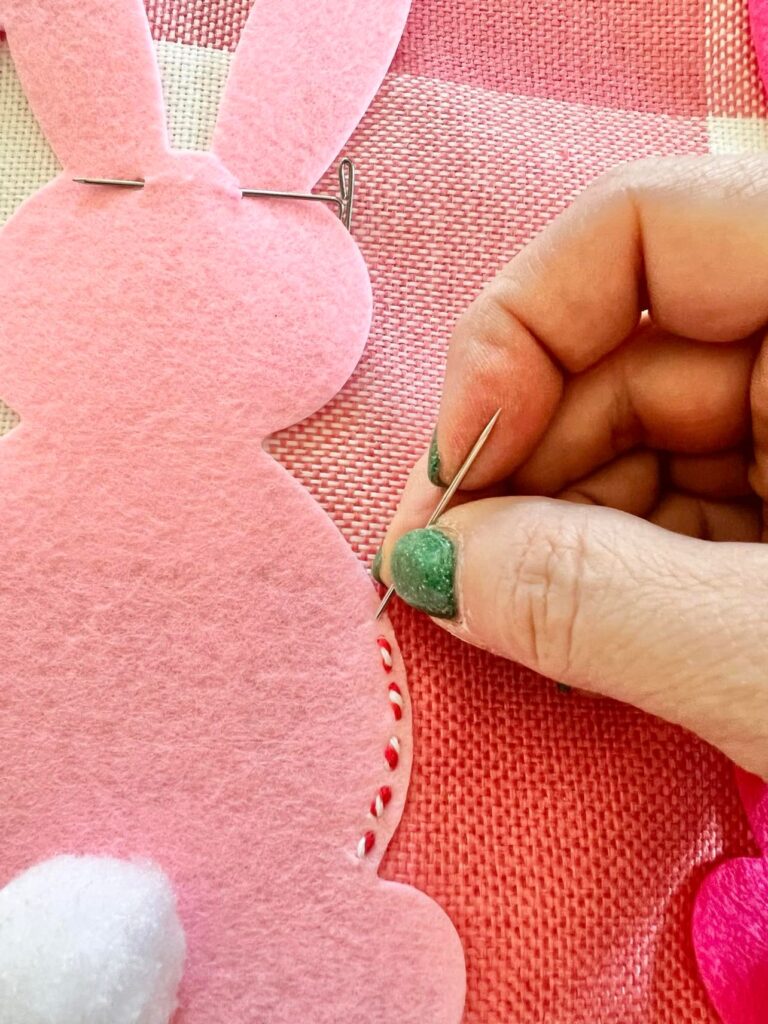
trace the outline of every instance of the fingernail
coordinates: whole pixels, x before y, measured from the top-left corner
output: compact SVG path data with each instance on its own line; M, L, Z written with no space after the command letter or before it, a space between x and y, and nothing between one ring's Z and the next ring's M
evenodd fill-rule
M379 547L372 561L370 568L370 572L372 577L376 583L382 583L381 575L382 555L382 547Z
M396 593L409 605L433 617L455 619L457 609L454 588L456 561L455 547L451 538L437 528L416 529L404 535L395 546L392 557L391 567Z
M427 467L429 480L434 485L440 487L445 487L440 475L441 463L437 442L437 431L435 430L430 444Z

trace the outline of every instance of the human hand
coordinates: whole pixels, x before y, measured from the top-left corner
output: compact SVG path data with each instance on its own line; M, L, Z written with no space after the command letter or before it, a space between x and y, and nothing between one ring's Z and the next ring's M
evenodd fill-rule
M768 159L760 156L640 162L602 178L511 261L461 317L451 340L435 445L415 466L382 549L381 578L395 584L399 595L462 639L524 664L558 680L622 700L693 730L749 770L768 778L768 545L768 465ZM465 483L459 502L429 531L420 530L440 497L427 472L449 481L487 421L498 407L502 417Z

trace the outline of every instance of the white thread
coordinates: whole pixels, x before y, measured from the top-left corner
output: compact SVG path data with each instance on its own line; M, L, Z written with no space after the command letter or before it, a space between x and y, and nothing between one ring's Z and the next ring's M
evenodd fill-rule
M398 738L394 735L389 741L389 745L395 752L399 757L400 753L400 744Z
M383 815L385 807L383 800L380 794L377 794L374 801L374 817L379 818Z
M404 703L402 695L398 692L394 690L390 689L389 692L389 698L390 702L398 707L402 711L404 707Z
M387 669L391 669L393 665L393 660L392 656L391 651L382 645L380 646L380 650L382 661L384 665Z
M357 850L356 850L358 858L363 859L366 855L366 836L362 836L357 845Z

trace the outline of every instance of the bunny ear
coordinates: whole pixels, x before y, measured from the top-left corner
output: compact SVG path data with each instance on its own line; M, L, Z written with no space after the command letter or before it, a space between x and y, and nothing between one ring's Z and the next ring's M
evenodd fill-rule
M407 16L411 0L256 0L238 47L223 98L212 147L244 186L299 190L310 189L334 160L370 103L392 59Z
M160 79L142 0L0 0L0 12L14 62L35 115L65 170L82 176L129 178L142 177L149 163L167 152L167 135Z

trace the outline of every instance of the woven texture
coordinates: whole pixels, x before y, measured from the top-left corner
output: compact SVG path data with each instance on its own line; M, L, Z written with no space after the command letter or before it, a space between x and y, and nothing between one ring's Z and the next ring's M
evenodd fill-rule
M486 279L596 174L620 161L639 157L765 147L765 108L750 47L745 0L606 0L599 4L539 0L414 0L412 15L390 76L348 148L361 174L355 231L371 270L376 305L373 331L364 359L344 392L321 413L273 439L272 451L319 499L362 558L370 559L395 505L401 482L431 436L450 324ZM392 615L408 665L415 717L415 766L408 808L384 866L386 876L419 886L442 903L460 930L468 960L467 1024L660 1024L715 1021L696 974L690 942L691 899L701 879L719 858L748 849L747 833L726 762L694 739L618 704L561 696L547 680L463 646L398 605ZM182 89L178 59L166 75L166 91L174 92L176 135L199 144L207 135L202 127L250 5L249 0L146 0L153 33L167 55L178 44L211 47L217 54L186 53L198 87ZM39 154L16 166L16 177L42 173ZM0 209L13 184L0 182Z

